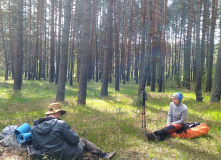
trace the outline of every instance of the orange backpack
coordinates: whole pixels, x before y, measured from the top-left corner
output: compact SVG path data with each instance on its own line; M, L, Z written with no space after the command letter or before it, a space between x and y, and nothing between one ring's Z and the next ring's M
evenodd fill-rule
M207 134L210 129L205 123L203 123L197 126L186 130L187 131L183 131L180 133L172 132L171 135L172 138L177 138L175 137L184 138L194 138L202 136Z

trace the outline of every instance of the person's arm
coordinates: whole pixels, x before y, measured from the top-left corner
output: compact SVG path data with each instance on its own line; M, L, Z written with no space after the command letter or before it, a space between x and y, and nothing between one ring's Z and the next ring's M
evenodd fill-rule
M78 144L79 142L79 136L72 130L68 124L64 122L62 126L61 132L64 137L64 138L68 143L73 144Z
M167 126L171 124L172 118L172 107L170 103L170 108L169 108L167 122Z
M178 124L182 124L186 122L188 113L188 109L186 108L184 108L181 114L181 119L174 122L172 123Z

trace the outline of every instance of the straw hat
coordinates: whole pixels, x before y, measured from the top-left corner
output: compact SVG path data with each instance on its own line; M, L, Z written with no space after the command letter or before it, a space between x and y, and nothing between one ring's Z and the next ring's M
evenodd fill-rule
M56 113L60 111L62 116L63 115L66 113L66 110L62 110L61 107L62 106L58 103L52 103L50 104L49 104L48 108L48 112L44 113L47 115Z

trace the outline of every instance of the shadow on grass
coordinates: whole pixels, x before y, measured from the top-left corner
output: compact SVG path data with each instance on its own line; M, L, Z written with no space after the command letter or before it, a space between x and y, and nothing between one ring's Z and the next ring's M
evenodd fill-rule
M214 153L212 153L213 149L214 148L209 148L212 149L208 151L204 148L202 148L201 144L197 144L197 139L199 138L194 138L196 139L182 139L182 141L187 141L191 141L191 145L187 145L181 142L181 140L178 139L173 141L173 143L172 144L170 140L168 140L167 144L171 149L173 148L180 151L181 155L183 155L189 159L196 159L196 157L198 157L197 160L199 157L203 157L199 159L203 159L219 159L221 158L220 154ZM205 138L205 136L203 137L199 137L201 138ZM187 153L188 155L185 154Z

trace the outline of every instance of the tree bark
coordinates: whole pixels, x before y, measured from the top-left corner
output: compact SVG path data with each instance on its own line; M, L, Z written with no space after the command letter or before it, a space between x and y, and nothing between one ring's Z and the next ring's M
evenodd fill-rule
M158 37L158 22L159 18L157 13L158 13L159 9L158 11L159 5L159 0L153 0L153 12L152 16L153 16L152 37L152 61L151 78L151 91L155 91L156 72L157 59L159 54Z
M113 35L112 31L113 31L113 0L109 0L108 2L107 19L107 41L106 52L104 60L104 65L102 81L101 92L101 96L108 96L108 86L109 70L110 64L112 51L114 50L112 49L113 43Z
M212 90L210 101L211 102L220 102L221 92L221 17L220 20L220 39L219 48L218 55L216 63L216 66L214 78Z
M23 59L23 31L22 18L23 0L18 0L17 20L17 28L16 45L15 62L15 68L14 81L13 90L21 90L22 81L22 77Z
M212 74L213 62L214 46L214 39L216 23L217 13L218 0L213 0L212 3L212 14L211 23L210 40L210 47L208 55L208 65L207 76L206 91L209 92L211 91L212 83Z
M120 61L119 54L119 41L120 31L119 33L120 25L120 15L121 3L119 0L117 4L115 0L114 2L115 3L114 5L116 10L114 12L115 18L114 18L115 38L115 91L119 91L120 90L119 85L119 59Z
M205 52L206 48L205 43L206 45L205 40L205 39L207 31L208 26L207 25L207 17L209 16L208 12L209 14L209 1L207 0L203 0L204 5L203 18L203 25L202 32L201 47L201 55L202 55L201 57L202 61L201 59L202 67L203 71L204 69L205 57L205 53L207 52Z
M50 44L50 67L49 78L49 82L54 82L55 70L54 62L55 56L55 37L54 22L54 7L55 7L54 5L55 1L53 0L51 0L51 35L50 39L51 37Z
M60 46L61 36L61 22L62 8L62 0L59 0L59 8L58 6L59 13L59 17L58 22L59 20L58 24L59 22L58 26L59 24L58 35L58 41L57 46L57 50L56 54L57 52L56 61L56 69L55 80L55 84L58 84L59 71L60 61L60 52L61 48L60 50L61 44Z
M67 74L67 67L68 55L69 37L70 28L71 10L71 6L72 0L66 0L65 9L64 18L65 16L64 22L64 26L62 34L62 45L61 43L62 50L61 54L62 52L60 63L59 70L63 72L60 72L59 74L59 78L58 82L57 93L56 100L59 101L64 101L65 97L65 85Z
M162 49L160 57L159 72L159 85L158 92L164 92L164 76L165 68L164 70L165 65L165 61L166 45L165 33L166 29L166 24L167 8L167 0L164 0L163 18L162 19L163 23L162 21L163 27L163 32L162 45Z
M188 89L190 89L190 65L191 49L191 43L192 31L193 15L193 0L188 0L189 15L188 20L188 24L187 37L186 46L186 50L184 58L184 70L183 85Z
M91 1L89 0L84 0L84 15L83 30L81 42L81 58L80 63L81 61L80 68L79 85L78 101L78 105L79 104L85 105L86 103L87 82L88 77L89 63L89 59L90 55L89 50L90 29L91 19Z
M73 31L72 42L72 46L70 58L70 64L71 62L70 67L70 79L69 83L72 87L73 83L73 76L74 70L75 54L76 51L75 48L76 45L75 44L76 33L75 35L77 23L77 18L78 4L78 0L76 0L75 3L75 9L74 20Z
M3 45L4 58L5 62L5 80L8 80L8 67L9 69L8 55L6 47L6 44L4 31L3 22L2 15L1 2L0 5L0 29L1 37Z
M129 35L128 48L127 63L127 72L126 79L128 82L130 78L131 62L131 55L132 45L131 47L133 32L133 23L134 9L133 10L134 6L134 2L132 1L131 13L130 21L129 26Z
M195 88L196 100L199 101L203 101L202 93L201 91L202 75L202 61L201 63L202 59L201 56L202 56L200 48L200 26L201 10L201 0L197 0L196 3L196 84Z
M145 51L145 36L146 30L145 32L146 24L145 26L146 22L146 0L142 0L141 11L141 34L142 32L141 39L141 49L140 60L139 75L139 80L141 80L141 77L144 72L143 73L144 67Z
M147 46L147 52L144 59L145 60L144 67L142 70L139 86L138 91L138 95L139 97L141 93L145 90L145 86L147 77L147 74L149 69L149 65L148 65L150 60L151 54L151 45L152 29L152 0L148 0L147 3L148 3L147 6L147 19L148 25L147 23L148 27L147 40L146 44Z

